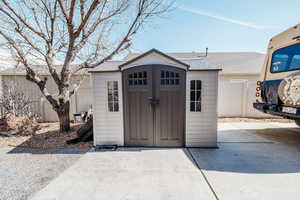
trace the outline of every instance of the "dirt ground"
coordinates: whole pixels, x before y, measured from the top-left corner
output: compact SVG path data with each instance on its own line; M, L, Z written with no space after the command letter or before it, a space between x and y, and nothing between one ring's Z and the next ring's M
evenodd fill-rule
M76 131L80 126L80 124L71 124L72 128L70 132L64 133L59 133L59 123L40 123L40 129L35 134L29 135L22 135L10 137L0 137L0 148L5 147L11 147L13 146L18 147L41 148L41 149L62 148L74 148L89 149L93 146L92 142L74 144L70 145L66 144L66 141L72 139L76 137Z
M5 147L24 147L45 149L58 148L71 148L90 149L94 143L91 142L74 144L70 145L66 144L66 141L72 139L76 137L76 131L80 126L80 124L72 124L72 130L67 133L59 133L59 123L39 123L40 129L35 134L27 135L22 135L11 137L0 137L0 148ZM234 122L259 122L263 123L268 122L275 122L290 123L294 122L293 120L283 119L277 118L279 119L268 119L246 118L219 118L217 122L229 122L227 123Z
M295 122L293 120L278 118L268 118L264 119L258 118L220 118L219 117L218 122L259 122L263 123L268 122L276 122L287 123L291 123Z

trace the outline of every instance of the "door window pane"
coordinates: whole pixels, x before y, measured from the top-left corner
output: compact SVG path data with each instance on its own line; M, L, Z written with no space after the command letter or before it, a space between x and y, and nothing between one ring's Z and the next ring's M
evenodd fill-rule
M139 72L138 74L138 78L142 78L143 76L142 72Z
M191 80L190 83L190 111L193 112L201 112L201 96L202 84L201 80Z
M161 85L179 85L180 82L179 77L179 73L168 71L161 71L160 73L161 81Z
M169 71L166 71L166 77L169 78Z
M138 86L147 85L147 72L145 71L140 71L142 72L137 72L129 74L128 77L128 85L131 86Z

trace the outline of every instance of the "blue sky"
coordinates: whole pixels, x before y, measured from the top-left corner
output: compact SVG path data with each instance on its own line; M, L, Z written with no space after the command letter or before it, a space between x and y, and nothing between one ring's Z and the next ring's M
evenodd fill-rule
M248 51L265 52L270 38L280 32L294 25L300 23L300 5L299 0L286 0L284 1L270 0L175 0L176 9L161 18L154 20L143 29L135 38L133 47L133 51L138 52L143 52L152 48L156 48L165 52L181 52L204 51L207 46L210 51L216 52L229 51Z

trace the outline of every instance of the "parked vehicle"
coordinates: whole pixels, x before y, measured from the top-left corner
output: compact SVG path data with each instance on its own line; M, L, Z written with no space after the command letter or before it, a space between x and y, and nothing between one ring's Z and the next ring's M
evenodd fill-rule
M279 34L272 38L269 43L268 49L260 79L257 83L256 94L257 99L253 106L260 111L274 115L276 115L295 120L296 124L300 126L300 24L299 24Z

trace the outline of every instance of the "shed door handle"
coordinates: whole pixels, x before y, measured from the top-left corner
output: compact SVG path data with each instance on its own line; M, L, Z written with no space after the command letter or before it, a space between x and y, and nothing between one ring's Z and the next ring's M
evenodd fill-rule
M156 105L160 103L160 100L159 99L155 99L151 97L148 98L150 104L152 105Z

